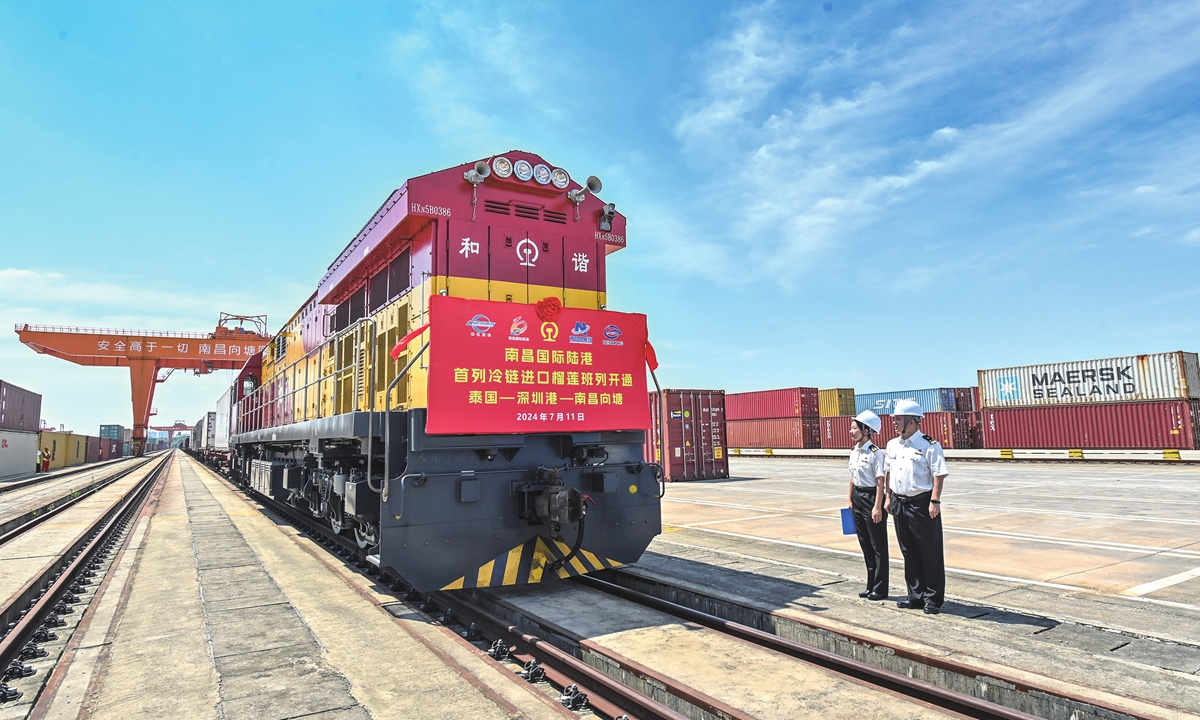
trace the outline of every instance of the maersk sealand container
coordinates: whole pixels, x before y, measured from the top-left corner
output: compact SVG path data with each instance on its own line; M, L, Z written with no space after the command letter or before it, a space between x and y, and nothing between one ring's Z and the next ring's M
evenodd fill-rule
M1070 405L1165 400L1187 400L1200 399L1200 367L1196 353L1174 352L984 370L978 372L982 409Z
M856 412L870 410L880 415L892 414L895 404L901 400L914 400L919 404L924 412L952 412L956 410L956 401L955 388L931 388L927 389L861 394L856 393L855 398Z

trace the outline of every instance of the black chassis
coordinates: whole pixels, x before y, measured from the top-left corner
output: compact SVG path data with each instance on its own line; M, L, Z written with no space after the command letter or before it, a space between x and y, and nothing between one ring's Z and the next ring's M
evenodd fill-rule
M270 461L275 467L301 469L310 498L315 478L333 472L349 474L342 510L346 522L377 531L377 560L420 591L436 590L472 574L488 562L537 537L575 547L580 522L553 522L538 505L538 496L587 497L582 548L600 559L625 564L637 561L661 527L661 469L643 461L644 431L619 431L558 434L426 435L424 409L385 413L356 412L236 435L231 440L237 451L231 470L235 480L247 484L252 460ZM271 486L278 501L297 497L296 482L291 487ZM367 477L368 444L372 454L370 483Z

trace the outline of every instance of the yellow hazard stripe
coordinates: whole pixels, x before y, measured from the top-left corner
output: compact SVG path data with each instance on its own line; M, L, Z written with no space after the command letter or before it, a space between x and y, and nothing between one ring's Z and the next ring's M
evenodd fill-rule
M505 567L502 584L506 586L516 584L519 567L521 562L526 543L513 548L508 552Z
M489 587L491 584L491 578L495 563L495 560L492 560L480 567L477 576L476 587Z
M449 590L462 589L464 585L465 580L465 576L464 576L447 585L442 588L442 590Z

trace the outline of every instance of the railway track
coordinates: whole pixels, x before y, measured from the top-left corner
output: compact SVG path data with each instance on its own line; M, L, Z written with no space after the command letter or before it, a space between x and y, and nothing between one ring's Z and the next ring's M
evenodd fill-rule
M127 461L136 460L137 458L124 457L98 463L94 463L76 466L52 473L40 473L28 478L4 483L0 483L0 496L20 491L49 482L57 481L82 474L99 472Z
M352 539L336 534L300 510L250 490L236 487L289 521L321 545L390 588L396 597L434 622L450 627L466 640L532 682L548 682L560 695L560 703L573 710L589 710L598 716L614 718L750 718L756 716L664 672L639 664L595 641L577 635L513 603L493 591L434 592L424 596L408 588L402 579L381 572ZM575 585L678 619L694 630L703 630L757 649L785 668L784 676L816 671L878 694L875 703L907 703L925 715L980 718L990 720L1027 720L1037 717L1056 717L1154 720L1152 715L1135 715L1044 687L1007 685L1009 705L987 697L989 678L970 676L966 683L976 691L964 691L942 682L949 671L970 672L970 668L950 667L940 658L907 657L932 669L931 682L826 649L790 640L770 631L745 625L696 608L716 606L714 600L680 587L651 595L626 586L619 571L610 574L615 583L588 575L574 580ZM1048 696L1057 704L1049 712L1032 714L1021 698L1044 700ZM677 600L689 592L696 597L676 603L655 595L673 594Z
M19 488L9 494L0 495L0 546L23 534L33 527L48 520L106 487L152 462L151 458L137 458L127 463L115 464L109 467L92 469L85 478L76 474L62 475L37 483L35 487Z
M30 712L75 627L83 616L95 590L111 569L113 551L122 541L148 493L172 459L169 454L124 467L87 492L13 527L0 539L0 632L0 698L7 716L23 716Z

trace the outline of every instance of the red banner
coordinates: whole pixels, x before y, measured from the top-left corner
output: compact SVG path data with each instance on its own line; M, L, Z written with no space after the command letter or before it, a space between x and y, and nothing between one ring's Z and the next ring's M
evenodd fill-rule
M645 315L566 308L553 320L542 320L534 305L482 301L435 295L430 302L430 345L427 434L539 433L642 429L650 427L645 368L646 322Z

